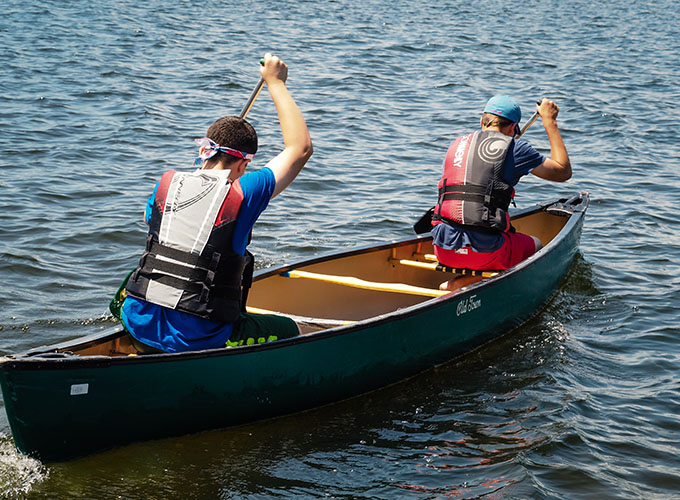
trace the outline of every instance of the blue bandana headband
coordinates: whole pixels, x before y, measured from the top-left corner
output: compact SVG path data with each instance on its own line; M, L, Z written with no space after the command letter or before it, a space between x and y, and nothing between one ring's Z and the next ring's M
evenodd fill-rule
M250 160L254 159L254 154L248 153L219 145L207 137L194 140L203 150L196 159L194 163L194 167L199 167L207 160L211 158L220 152L243 159Z

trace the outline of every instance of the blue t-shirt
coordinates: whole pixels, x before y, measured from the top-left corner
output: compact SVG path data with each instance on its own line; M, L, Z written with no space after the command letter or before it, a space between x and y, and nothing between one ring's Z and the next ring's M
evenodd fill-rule
M224 347L233 330L233 324L214 321L158 305L128 296L123 305L121 319L132 336L144 344L169 352L179 352ZM273 172L266 167L257 171L248 173L239 178L243 194L243 201L237 218L232 245L235 252L244 256L250 233L257 219L267 206L275 189L275 178ZM146 221L150 221L151 211L158 184L147 203Z
M504 242L502 234L491 234L457 228L445 223L441 223L433 227L432 232L434 244L443 249L453 250L469 246L475 252L491 252L499 249ZM503 172L503 178L508 184L515 186L519 181L521 177L527 174L532 170L544 163L545 157L524 140L518 139L511 141L507 154Z

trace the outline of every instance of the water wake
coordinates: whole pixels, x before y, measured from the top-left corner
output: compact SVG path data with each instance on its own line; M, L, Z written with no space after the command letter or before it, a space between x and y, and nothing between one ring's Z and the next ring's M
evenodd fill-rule
M24 498L32 489L36 485L41 483L47 479L48 475L48 469L37 460L30 458L19 453L14 446L11 438L4 433L0 433L0 498L9 499L15 499Z

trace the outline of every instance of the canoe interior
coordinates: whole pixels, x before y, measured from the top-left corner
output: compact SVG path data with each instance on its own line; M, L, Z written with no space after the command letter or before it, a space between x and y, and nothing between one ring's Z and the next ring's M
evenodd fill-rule
M83 356L134 356L138 355L138 351L131 343L128 336L122 331L112 338L98 339L91 342L87 342L76 346L58 349L57 352L67 352Z
M430 296L369 290L338 284L306 279L293 279L276 274L254 282L247 305L267 310L307 317L349 321L363 320L430 300ZM325 261L298 268L305 271L340 276L349 276L372 282L405 284L438 291L439 284L454 277L452 274L428 269L421 269L395 263L395 259L424 260L421 255L434 253L430 237L416 242L409 242L392 247ZM512 222L518 231L538 237L545 247L559 232L570 218L540 211ZM457 279L458 288L485 278L468 276Z
M284 277L280 272L291 268L283 268L274 273L266 273L256 278L249 294L248 303L249 308L291 315L299 323L302 334L309 334L341 324L363 320L415 305L431 299L429 295L367 289L313 279ZM437 292L440 283L455 276L449 273L400 264L395 260L404 259L428 262L423 256L433 253L431 238L421 238L384 247L351 253L343 257L320 260L294 269L334 276L359 278L368 282L398 286L402 284ZM73 343L55 351L87 356L135 356L138 352L122 332L102 338L94 338L81 344ZM556 236L569 220L568 216L540 211L533 211L512 220L517 231L538 237L545 247ZM456 288L462 287L487 278L479 276L464 276L456 278Z

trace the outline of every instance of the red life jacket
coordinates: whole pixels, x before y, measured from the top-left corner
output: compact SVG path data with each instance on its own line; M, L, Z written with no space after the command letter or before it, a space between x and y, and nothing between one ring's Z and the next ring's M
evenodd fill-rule
M444 172L439 184L439 193L438 202L434 210L433 225L444 222L456 227L486 232L505 232L511 229L510 218L508 212L509 205L514 195L514 188L503 179L503 170L507 154L512 138L493 130L475 132L458 138L450 146L444 161Z
M152 208L146 249L126 288L128 295L156 304L216 321L235 322L241 311L242 283L246 266L252 262L252 255L241 256L233 251L232 238L243 195L238 180L232 183L228 178L230 171L198 170L192 173L165 172L159 184Z

